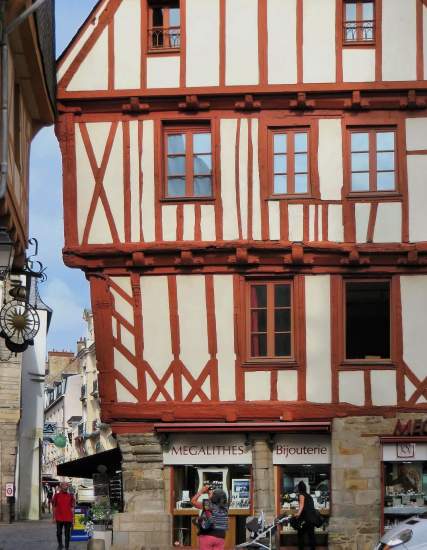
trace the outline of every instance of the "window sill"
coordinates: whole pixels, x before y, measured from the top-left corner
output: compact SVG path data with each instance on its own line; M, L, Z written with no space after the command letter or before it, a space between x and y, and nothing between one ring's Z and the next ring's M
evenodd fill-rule
M251 369L256 370L256 369L275 370L294 369L299 367L299 364L292 358L285 360L275 360L270 358L264 360L262 359L248 360L242 363L241 366L246 369L251 370Z
M347 194L347 199L356 200L360 199L375 198L381 198L393 200L403 200L402 194L397 191L375 191L371 192L363 191L358 192L356 191L352 191Z
M313 200L317 198L311 194L274 194L267 197L266 201L277 200L299 200L297 201L306 200Z
M160 199L161 204L162 203L173 203L171 204L180 203L187 203L192 202L206 204L211 204L215 203L215 197L164 197Z
M376 45L375 41L343 41L342 45L344 49L345 48L374 48L377 46Z
M391 369L395 369L396 367L395 363L390 359L364 359L366 360L361 359L359 360L345 360L340 364L340 368L343 370L359 369L365 367L374 367L380 369L378 370L384 369L388 370Z
M147 51L147 55L161 56L162 55L169 55L174 54L179 55L180 53L180 48L168 48L150 49L150 47Z

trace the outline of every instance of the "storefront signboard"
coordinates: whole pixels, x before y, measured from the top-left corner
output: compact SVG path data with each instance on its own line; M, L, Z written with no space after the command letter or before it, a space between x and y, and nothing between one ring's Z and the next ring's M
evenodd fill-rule
M245 439L243 435L235 434L214 434L210 435L202 434L187 435L175 434L171 434L167 447L164 448L163 455L163 460L165 465L190 465L233 464L252 464L252 453L251 448L245 445Z
M273 464L329 464L331 461L331 447L330 436L314 434L286 434L286 435L276 435L273 451Z
M398 461L427 461L427 443L401 442L396 443L387 443L383 444L383 461L387 462Z

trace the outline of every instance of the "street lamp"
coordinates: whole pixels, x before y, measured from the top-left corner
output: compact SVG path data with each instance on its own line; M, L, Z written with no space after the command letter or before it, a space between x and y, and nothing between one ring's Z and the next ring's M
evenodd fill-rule
M0 279L3 280L5 279L12 266L13 261L14 257L14 245L11 239L9 234L5 228L0 228Z

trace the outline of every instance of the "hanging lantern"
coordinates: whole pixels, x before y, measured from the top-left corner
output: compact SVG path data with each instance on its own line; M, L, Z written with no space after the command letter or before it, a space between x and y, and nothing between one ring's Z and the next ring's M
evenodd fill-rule
M67 440L64 434L60 433L62 434L58 434L53 440L53 444L54 443L56 447L61 448L65 448L67 444Z

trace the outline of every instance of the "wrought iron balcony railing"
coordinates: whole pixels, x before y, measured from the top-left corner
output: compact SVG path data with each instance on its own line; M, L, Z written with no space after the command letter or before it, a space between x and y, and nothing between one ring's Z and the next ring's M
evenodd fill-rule
M361 21L344 21L344 42L349 44L354 43L360 43L373 42L375 39L375 22L372 20L365 20Z
M149 50L152 51L175 50L180 48L181 35L180 32L180 27L154 27L148 30L149 35L148 38Z

